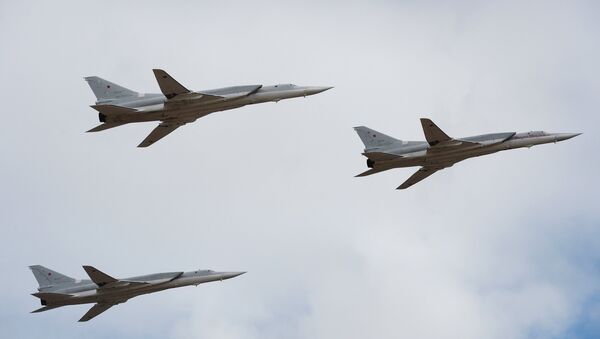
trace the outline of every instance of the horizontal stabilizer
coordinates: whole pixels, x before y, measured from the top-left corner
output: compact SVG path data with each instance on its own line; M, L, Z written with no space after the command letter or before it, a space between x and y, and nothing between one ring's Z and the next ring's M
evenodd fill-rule
M128 114L136 112L136 110L132 108L122 107L123 106L109 105L93 105L89 106L101 113L107 115L113 115Z
M374 161L384 161L391 160L395 159L403 157L402 156L389 153L379 152L370 152L366 153L363 153L363 155L370 159Z
M86 313L79 321L80 322L85 322L90 320L104 312L113 306L115 305L113 304L103 304L97 303L99 304L96 304L91 308Z
M38 313L47 311L56 308L64 306L62 305L58 305L54 306L46 306L42 307L30 312L31 313Z
M434 146L439 143L451 140L451 138L445 133L431 120L426 118L421 118L421 122L425 137L430 146Z
M96 132L105 130L120 126L125 124L127 123L118 123L114 122L116 123L104 123L97 126L87 131L88 132Z
M188 89L183 86L168 74L168 73L161 69L153 69L154 74L156 79L163 94L169 99L182 94L191 93Z
M94 283L100 287L110 283L114 283L118 281L118 280L110 276L91 266L83 266L84 269L90 278Z
M46 301L53 302L67 299L73 296L70 294L57 293L41 292L37 292L39 293L34 293L31 295Z
M386 167L383 167L379 168L372 168L355 176L356 177L361 177L370 175L381 172L391 169L391 168Z

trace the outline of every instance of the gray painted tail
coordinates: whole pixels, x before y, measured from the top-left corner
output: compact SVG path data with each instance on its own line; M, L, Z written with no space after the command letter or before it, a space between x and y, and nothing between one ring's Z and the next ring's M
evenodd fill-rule
M365 150L367 150L384 147L402 141L379 132L371 129L364 126L353 127L357 133L365 146Z
M52 270L40 265L29 266L39 285L39 288L44 288L57 285L68 283L72 283L76 281L75 279L62 274Z
M91 76L83 78L85 79L95 95L97 99L97 103L104 103L114 101L125 98L132 97L137 97L139 93L126 88L96 76Z

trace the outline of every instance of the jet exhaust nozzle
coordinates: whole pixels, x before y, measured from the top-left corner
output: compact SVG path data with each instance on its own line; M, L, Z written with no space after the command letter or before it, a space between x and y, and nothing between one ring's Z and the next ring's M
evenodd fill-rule
M371 159L367 159L366 161L367 165L368 168L372 168L374 167L375 161Z
M106 123L106 115L102 113L97 114L99 115L99 121L104 123L105 121Z

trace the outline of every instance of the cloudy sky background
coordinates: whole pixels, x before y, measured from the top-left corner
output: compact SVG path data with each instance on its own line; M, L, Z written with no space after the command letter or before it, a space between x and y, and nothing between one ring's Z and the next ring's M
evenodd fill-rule
M600 182L598 178L600 59L598 5L595 1L483 2L472 1L340 2L132 2L1 2L0 7L0 97L2 104L0 187L0 268L4 276L0 296L0 330L5 338L316 338L597 338L600 334ZM130 125L97 134L82 133L97 124L93 95L82 77L95 74L140 92L158 92L151 68L163 68L187 87L198 90L241 84L287 83L332 86L336 89L312 97L252 106L211 115L184 127L146 150L135 147L157 124L153 123ZM416 169L400 169L365 178L352 177L366 169L361 143L351 128L362 124L404 140L423 140L418 117L430 117L449 134L457 137L490 132L538 130L585 133L567 142L505 152L456 164L406 191L393 190ZM118 278L154 272L203 268L249 271L246 275L225 282L167 291L130 300L86 324L75 323L90 306L67 307L40 314L28 314L40 304L30 295L38 285L26 266L39 263L76 278L85 278L81 265L93 265Z

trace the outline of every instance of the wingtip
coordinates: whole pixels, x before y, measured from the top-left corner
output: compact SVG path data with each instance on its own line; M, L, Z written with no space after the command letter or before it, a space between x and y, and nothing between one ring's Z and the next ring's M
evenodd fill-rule
M354 177L356 178L357 177L362 177L367 176L371 174L371 170L366 170L368 171L362 172L360 173L355 175Z

